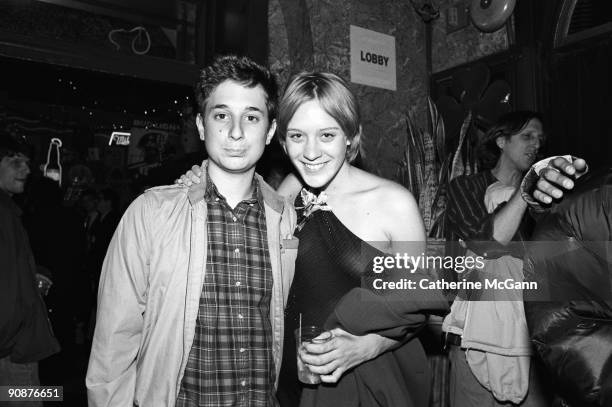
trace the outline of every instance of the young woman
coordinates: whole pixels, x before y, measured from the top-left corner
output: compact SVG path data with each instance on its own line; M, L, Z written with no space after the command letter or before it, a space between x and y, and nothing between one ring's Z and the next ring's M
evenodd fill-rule
M359 295L350 296L361 287L364 276L372 272L372 257L400 251L418 255L424 251L425 231L418 207L412 195L400 185L357 168L350 163L357 157L362 129L359 108L355 97L341 78L331 73L301 73L291 79L280 101L277 132L280 142L299 175L290 175L279 187L280 193L294 198L298 217L298 230L294 233L300 240L294 278L285 313L285 339L278 395L281 406L426 406L429 398L429 375L426 358L418 339L409 340L424 323L428 312L440 312L446 308L440 293L433 292L423 308L411 299L408 291L402 292L400 301L384 305L384 309L392 308L401 303L410 303L410 315L393 312L381 316L376 313L378 297L370 302L358 300ZM300 349L299 357L312 373L321 375L321 385L303 385L297 379L295 331L300 325L315 325L328 327L333 337L322 343L307 344ZM379 323L388 316L389 320L385 330Z

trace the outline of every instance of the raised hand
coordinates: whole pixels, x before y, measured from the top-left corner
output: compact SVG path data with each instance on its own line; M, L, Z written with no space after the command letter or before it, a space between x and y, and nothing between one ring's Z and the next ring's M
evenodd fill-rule
M547 204L551 203L553 199L559 199L563 197L565 191L574 188L574 181L578 175L584 172L587 166L585 160L581 159L576 159L571 162L563 157L558 157L548 162L547 166L540 170L539 177L532 195L534 199L542 203Z

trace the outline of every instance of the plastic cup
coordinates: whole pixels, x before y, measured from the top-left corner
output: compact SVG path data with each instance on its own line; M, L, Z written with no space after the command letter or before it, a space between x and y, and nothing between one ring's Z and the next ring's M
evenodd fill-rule
M305 364L304 364L299 356L299 351L304 343L322 343L331 339L331 334L327 337L316 339L314 339L326 331L322 327L314 326L302 326L301 331L301 338L299 328L295 330L297 361L297 366L298 378L302 383L311 384L317 384L321 383L320 374L312 373Z

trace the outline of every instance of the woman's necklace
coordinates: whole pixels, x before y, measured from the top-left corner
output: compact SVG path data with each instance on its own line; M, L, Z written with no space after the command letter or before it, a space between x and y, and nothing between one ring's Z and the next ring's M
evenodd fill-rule
M331 211L332 207L327 204L328 196L325 191L321 191L318 195L316 195L310 191L305 188L301 189L300 194L302 202L302 206L297 207L294 209L302 211L302 218L296 227L297 231L300 231L314 212L318 210L327 211Z

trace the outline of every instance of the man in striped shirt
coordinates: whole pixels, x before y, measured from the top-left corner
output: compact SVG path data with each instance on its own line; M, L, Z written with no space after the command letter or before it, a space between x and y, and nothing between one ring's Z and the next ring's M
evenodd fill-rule
M544 138L543 127L539 113L520 111L504 115L484 136L479 149L479 158L486 170L470 176L460 176L450 183L446 216L448 240L461 240L472 252L487 259L494 259L507 255L522 259L523 253L522 245L511 245L511 241L522 241L527 238L531 227L526 211L527 203L523 200L518 187L525 173L535 161ZM464 351L461 347L461 335L466 323L465 302L458 301L452 308L444 323L445 335L445 344L448 348L451 365L450 401L452 407L514 405L507 399L501 401L495 398L491 390L484 387L472 372L473 367L469 365ZM489 186L497 182L500 186L515 188L509 199L490 213L485 203L485 194ZM530 379L530 391L520 406L543 406L543 396ZM510 395L520 393L518 388L509 389ZM508 388L507 376L504 384ZM496 381L490 377L491 383Z

